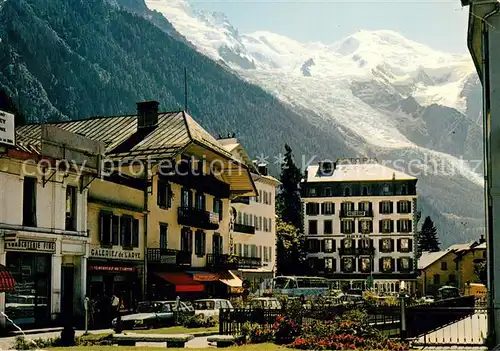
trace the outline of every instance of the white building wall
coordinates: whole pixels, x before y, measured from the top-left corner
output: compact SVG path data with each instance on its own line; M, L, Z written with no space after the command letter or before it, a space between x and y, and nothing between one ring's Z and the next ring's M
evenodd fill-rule
M275 271L276 263L276 215L275 202L277 181L264 178L258 178L255 182L257 190L262 193L266 192L271 195L267 205L264 202L264 195L259 199L251 197L250 204L235 203L231 204L241 215L241 222L243 225L243 214L246 214L252 218L248 224L256 227L255 234L234 233L234 241L237 251L240 243L243 251L244 245L249 245L248 254L250 257L250 245L257 245L257 257L260 257L265 268ZM266 225L268 231L264 231L264 224L257 226L255 222L255 215L258 222L260 217L267 220L271 219L271 226ZM268 248L270 255L267 260L264 260L264 247ZM243 256L243 252L236 251L237 254ZM239 214L236 221L239 222Z
M5 265L8 251L16 251L37 253L37 250L13 249L7 249L3 238L5 234L16 234L17 240L43 241L55 242L55 252L49 252L51 256L51 288L50 294L51 302L50 311L54 319L61 311L61 299L62 295L61 276L63 261L70 262L79 262L75 267L74 302L74 310L77 314L80 310L81 300L85 293L86 267L85 262L87 237L86 218L86 203L87 189L81 194L78 188L79 183L75 174L70 174L67 178L60 174L55 174L44 186L42 176L34 166L22 165L21 161L12 159L2 159L0 166L0 227L0 263ZM36 176L38 180L36 188L36 227L23 227L23 188L25 175L32 177ZM68 183L77 187L76 203L77 231L65 231L66 187ZM5 292L0 297L0 310L5 312ZM53 172L49 171L46 175L47 179Z

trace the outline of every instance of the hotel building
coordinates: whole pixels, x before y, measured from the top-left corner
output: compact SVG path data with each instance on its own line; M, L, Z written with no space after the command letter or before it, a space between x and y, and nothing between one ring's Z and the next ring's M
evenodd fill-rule
M376 159L340 159L335 162L327 161L308 167L301 186L304 216L304 229L307 239L308 262L312 273L330 278L339 289L372 287L379 293L398 292L400 281L405 281L409 290L413 292L416 287L416 270L414 266L414 244L416 201L416 178L379 164Z

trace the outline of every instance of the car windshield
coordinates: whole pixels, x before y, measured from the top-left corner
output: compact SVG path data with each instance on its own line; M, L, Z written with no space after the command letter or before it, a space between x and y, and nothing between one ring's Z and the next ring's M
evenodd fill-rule
M137 308L137 312L140 313L153 313L160 312L161 308L161 304L160 303L144 302L140 302Z
M215 302L213 301L195 301L193 304L194 308L197 310L211 310L215 309Z

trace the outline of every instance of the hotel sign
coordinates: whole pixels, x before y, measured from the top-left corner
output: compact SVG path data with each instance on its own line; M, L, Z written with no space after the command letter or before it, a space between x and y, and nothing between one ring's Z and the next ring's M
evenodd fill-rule
M15 145L15 130L14 115L0 110L0 144Z
M95 247L90 249L90 256L94 258L116 259L119 260L141 260L142 258L141 252L135 251L124 250L116 249L110 249L98 247Z
M51 253L55 253L56 249L56 243L53 241L41 241L26 239L18 239L14 241L5 241L5 249L13 251L29 251Z
M346 217L366 217L367 215L367 211L353 210L351 211L346 211Z

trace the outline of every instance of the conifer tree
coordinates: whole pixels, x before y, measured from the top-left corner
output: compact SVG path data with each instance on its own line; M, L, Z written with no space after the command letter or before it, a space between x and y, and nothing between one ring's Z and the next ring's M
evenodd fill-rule
M277 201L278 208L277 209L279 215L283 221L292 225L300 231L302 230L302 221L301 204L299 188L301 177L301 170L296 166L293 155L292 150L289 145L285 145L285 149L284 164L282 164L280 178L281 183L280 190Z
M419 234L418 243L418 252L436 252L440 250L440 244L438 238L437 230L430 216L427 216L425 219Z

